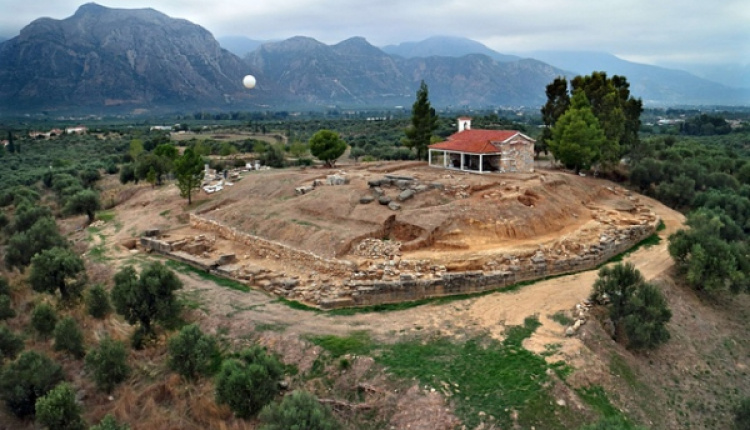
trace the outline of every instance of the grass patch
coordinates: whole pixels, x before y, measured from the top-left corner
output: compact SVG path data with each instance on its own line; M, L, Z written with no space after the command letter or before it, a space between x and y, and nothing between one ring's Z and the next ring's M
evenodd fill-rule
M624 420L625 422L626 418L621 411L610 402L602 386L596 385L592 385L592 386L581 388L575 390L581 398L590 406L596 410L605 418L615 417Z
M159 215L160 216L167 218L170 215L171 211L172 210L167 210L160 212Z
M662 240L658 233L654 233L647 237L628 250L611 258L604 263L599 266L600 267L607 264L615 262L621 262L627 256L640 249L658 245ZM659 225L662 226L663 222ZM658 232L658 226L657 229Z
M323 228L311 222L303 220L298 220L293 218L290 221L296 224L304 226L311 227L318 229L322 229Z
M455 411L467 428L476 428L483 422L493 422L501 428L512 428L515 424L511 417L516 410L518 416L517 424L522 428L566 429L577 428L580 422L569 422L569 414L556 404L549 391L548 365L543 358L519 346L540 324L536 317L528 317L522 326L508 328L508 337L502 343L488 337L473 338L463 343L457 343L445 338L434 338L428 341L414 340L400 342L386 348L376 359L381 364L386 366L389 372L399 377L418 380L422 385L426 385L441 391L455 403Z
M179 303L186 309L195 310L199 310L206 311L207 309L201 297L201 292L207 290L195 290L193 291L183 291L179 293L178 298Z
M573 319L568 316L564 311L559 311L549 316L550 319L565 327L569 326L570 325L574 323Z
M361 355L368 354L373 348L374 344L369 335L366 331L356 331L347 336L341 337L332 335L314 336L308 339L313 343L321 347L331 354L332 358L338 358L344 355L349 354Z
M250 287L237 281L217 276L194 267L188 264L171 260L166 260L166 265L179 273L196 275L204 280L210 281L220 286L231 289L244 292L250 292Z
M109 222L113 220L116 216L114 211L112 210L105 210L97 212L96 213L95 219L105 222Z
M317 308L307 305L303 303L281 297L279 297L277 301L280 303L285 305L292 309L305 311L309 311L318 313L322 313L323 311Z
M284 324L263 323L259 323L254 326L254 330L260 332L264 331L279 332L283 332L287 329L288 325Z

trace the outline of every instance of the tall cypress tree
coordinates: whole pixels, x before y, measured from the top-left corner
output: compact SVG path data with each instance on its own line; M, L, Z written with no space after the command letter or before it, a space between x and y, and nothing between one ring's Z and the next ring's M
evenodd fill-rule
M433 131L437 129L437 116L429 101L428 88L424 81L421 81L420 89L417 92L417 97L412 108L411 126L405 130L406 138L404 142L406 147L416 149L418 159L426 159L427 148L431 141Z

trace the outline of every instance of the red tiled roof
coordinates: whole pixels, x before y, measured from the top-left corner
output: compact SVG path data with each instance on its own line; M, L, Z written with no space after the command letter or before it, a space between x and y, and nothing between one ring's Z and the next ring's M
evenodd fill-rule
M504 142L521 133L513 130L470 130L455 133L447 138L449 139L429 146L430 149L453 151L479 154L496 153L500 152L499 148L495 147L491 142Z

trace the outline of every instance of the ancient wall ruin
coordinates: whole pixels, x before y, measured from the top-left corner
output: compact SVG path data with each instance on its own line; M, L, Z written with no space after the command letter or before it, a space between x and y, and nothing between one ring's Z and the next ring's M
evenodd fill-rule
M249 247L258 257L290 262L308 271L307 276L291 276L285 273L273 273L254 264L239 261L232 255L211 257L206 251L212 244L201 235L195 240L178 239L174 240L145 236L140 239L140 246L150 251L155 251L203 269L273 293L291 300L296 300L324 309L364 306L417 300L453 295L478 293L496 289L527 281L592 269L621 253L626 251L655 232L661 220L650 211L643 210L638 223L631 225L612 225L596 242L567 248L563 241L559 246L518 254L498 254L482 262L481 270L454 271L426 260L412 260L398 257L392 248L373 243L367 245L387 250L377 254L382 258L370 259L365 268L358 266L355 262L342 259L329 259L246 233L194 214L189 217L191 227Z

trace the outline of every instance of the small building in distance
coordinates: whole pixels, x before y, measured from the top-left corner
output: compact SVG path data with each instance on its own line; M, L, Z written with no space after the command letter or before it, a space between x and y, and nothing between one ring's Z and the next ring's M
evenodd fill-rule
M458 120L458 131L452 135L448 137L446 141L433 144L428 147L428 162L430 166L480 173L499 172L534 172L534 148L535 140L515 130L471 130L471 118L461 116Z

